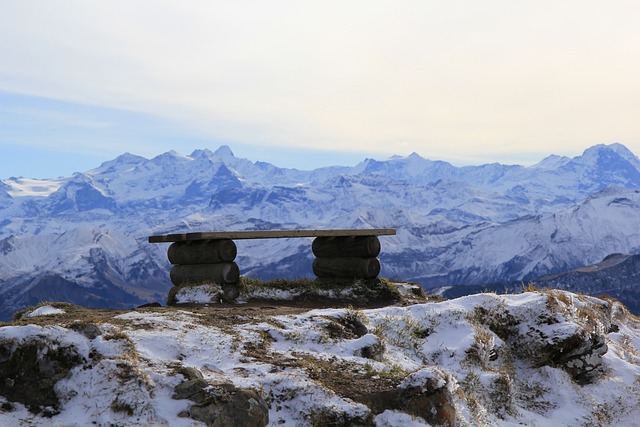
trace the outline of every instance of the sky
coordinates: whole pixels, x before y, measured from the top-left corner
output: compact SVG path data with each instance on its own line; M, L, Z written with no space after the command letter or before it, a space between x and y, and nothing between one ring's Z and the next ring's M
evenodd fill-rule
M466 0L232 1L111 0L103 3L80 0L0 0L0 180L13 176L52 178L90 169L127 151L149 158L170 150L189 155L194 150L229 145L236 156L303 170L330 165L353 165L368 157L379 159L415 152L426 158L462 165L490 163L532 164L551 154L575 156L594 144L619 142L640 154L640 2L577 0Z

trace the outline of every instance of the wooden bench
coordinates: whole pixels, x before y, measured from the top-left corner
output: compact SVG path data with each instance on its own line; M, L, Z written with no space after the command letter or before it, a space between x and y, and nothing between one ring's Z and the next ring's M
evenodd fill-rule
M173 266L170 273L171 282L178 287L190 284L216 283L222 285L233 285L238 283L240 275L239 268L234 261L238 251L233 240L250 239L295 238L313 238L312 249L315 259L312 266L314 274L320 278L372 279L377 277L380 271L380 264L377 258L381 248L378 236L397 234L395 229L385 228L381 229L296 230L265 230L210 232L201 232L150 236L147 240L151 243L172 243L168 250L168 257Z

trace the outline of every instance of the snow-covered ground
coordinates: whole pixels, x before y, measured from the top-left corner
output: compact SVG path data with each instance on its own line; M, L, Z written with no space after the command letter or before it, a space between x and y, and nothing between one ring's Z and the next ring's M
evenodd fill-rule
M427 396L440 392L454 411L455 422L461 426L640 426L640 321L616 302L559 291L543 291L510 295L480 294L443 302L365 310L347 309L319 309L284 315L273 307L240 307L224 315L223 309L146 309L78 319L66 307L51 305L23 314L23 320L0 328L0 369L18 348L37 341L50 351L71 348L81 361L54 385L60 406L49 411L50 418L29 411L25 405L0 396L0 425L121 426L146 425L194 426L202 424L184 416L194 402L172 398L176 386L186 380L180 369L195 368L211 384L231 383L240 389L254 389L268 405L269 426L313 426L329 419L342 421L341 425L428 426L426 419L396 407L382 408L370 402L376 393L398 390L419 390ZM87 325L96 324L100 333L87 333ZM6 384L15 378L1 378Z

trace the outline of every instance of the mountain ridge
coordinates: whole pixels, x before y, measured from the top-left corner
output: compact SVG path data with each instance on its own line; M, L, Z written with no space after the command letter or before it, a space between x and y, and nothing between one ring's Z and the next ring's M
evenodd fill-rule
M640 249L639 219L635 213L640 205L640 160L621 144L600 144L573 158L550 156L533 166L491 164L457 167L445 162L425 159L416 154L379 161L367 159L355 166L336 166L307 171L279 168L268 163L236 158L228 145L215 150L199 149L186 156L172 150L150 159L126 153L85 172L51 180L9 179L0 181L0 241L5 249L0 254L0 316L5 318L18 308L38 301L24 296L46 273L85 287L114 286L131 295L131 304L147 299L160 300L170 286L165 247L146 243L147 235L191 231L316 228L397 228L398 235L382 239L382 276L415 281L426 287L494 282L498 280L525 280L594 263L614 252L637 253ZM310 276L310 247L305 241L265 242L238 245L241 273L266 279L286 271L291 278ZM106 245L105 236L118 236L119 245ZM56 242L58 252L50 250L52 240ZM109 275L99 272L107 264Z

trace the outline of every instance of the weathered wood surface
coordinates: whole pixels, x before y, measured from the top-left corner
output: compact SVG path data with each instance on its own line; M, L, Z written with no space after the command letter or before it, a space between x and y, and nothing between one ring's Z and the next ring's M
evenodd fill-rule
M167 252L169 261L173 264L187 265L196 264L208 264L233 262L237 254L237 248L234 242L229 239L223 239L221 240L205 240L176 242L172 243Z
M314 240L312 244L312 252L317 257L354 257L365 258L376 257L380 253L381 247L379 239L375 236L350 236L346 237L342 236L340 237L319 237Z
M312 266L314 274L320 278L342 278L371 279L377 277L380 272L380 261L376 258L315 258Z
M207 283L228 284L236 284L239 280L240 274L237 264L233 263L202 264L192 265L174 265L170 272L170 278L172 283L176 286L182 286L190 284L203 284Z
M181 241L204 240L231 239L237 240L242 239L294 238L313 237L365 236L396 235L396 230L392 228L381 228L379 229L345 229L323 230L260 230L213 232L201 232L178 234L161 235L149 236L148 241L152 243L177 242Z

